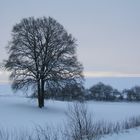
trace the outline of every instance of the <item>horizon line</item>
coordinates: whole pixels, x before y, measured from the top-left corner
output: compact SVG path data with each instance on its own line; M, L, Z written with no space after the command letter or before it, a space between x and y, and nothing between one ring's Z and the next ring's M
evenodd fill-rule
M88 78L140 78L140 73L128 73L120 72L106 71L86 71L82 73L84 74L83 75Z
M86 80L86 78L140 78L140 73L127 73L121 72L105 71L84 71L83 74ZM0 72L0 84L6 84L11 83L11 82L8 77L9 77L10 73L10 72L2 70Z

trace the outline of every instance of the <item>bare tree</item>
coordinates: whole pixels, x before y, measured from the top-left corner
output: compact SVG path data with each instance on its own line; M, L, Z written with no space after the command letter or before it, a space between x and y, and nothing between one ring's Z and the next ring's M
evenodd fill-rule
M5 66L8 71L11 71L10 79L13 80L12 87L15 91L19 89L27 89L32 86L36 92L37 90L38 103L40 108L44 106L44 94L45 90L49 87L57 87L61 88L67 83L74 83L81 82L83 78L82 73L83 67L78 61L76 55L76 42L75 38L73 38L71 34L68 34L64 27L60 24L54 19L50 17L49 18L43 17L45 18L36 18L31 17L22 19L19 23L14 26L12 32L12 39L8 46L9 54L8 60L5 60Z
M65 124L65 129L63 133L64 136L66 140L96 140L98 136L96 133L95 128L96 130L97 125L95 126L93 121L92 116L88 111L86 105L87 104L82 103L78 102L80 103L75 102L71 107L70 105L67 114L68 119L66 125Z

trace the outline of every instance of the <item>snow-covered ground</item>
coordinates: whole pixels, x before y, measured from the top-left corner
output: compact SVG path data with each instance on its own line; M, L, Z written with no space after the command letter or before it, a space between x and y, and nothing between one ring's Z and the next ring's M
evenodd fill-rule
M29 128L37 124L38 125L42 125L46 123L52 125L62 124L64 119L65 119L65 113L67 104L65 102L51 101L46 101L46 107L45 107L41 109L37 107L37 100L30 99L28 98L12 96L0 96L0 125L1 125L7 128L19 128L23 127L25 128Z
M42 126L45 124L53 125L54 126L58 126L63 125L65 120L66 120L66 113L68 110L68 105L73 104L70 102L54 101L50 100L46 100L45 103L45 108L41 109L37 107L37 100L33 100L28 98L22 97L12 96L5 96L1 95L0 98L0 125L3 127L10 129L16 128L19 129L23 128L28 129L32 128L36 125L40 125ZM113 122L125 120L127 118L140 115L140 103L126 103L114 102L116 103L110 102L100 102L90 101L86 103L89 111L92 113L95 120L104 120L109 122L111 121ZM139 140L136 138L140 138L140 129L137 130L133 129L129 133L125 133L117 135L103 137L102 140L130 140L134 139L135 140Z
M127 131L123 133L117 134L115 134L111 136L106 136L100 139L103 140L140 140L140 128L134 128L136 129L132 129L127 132Z

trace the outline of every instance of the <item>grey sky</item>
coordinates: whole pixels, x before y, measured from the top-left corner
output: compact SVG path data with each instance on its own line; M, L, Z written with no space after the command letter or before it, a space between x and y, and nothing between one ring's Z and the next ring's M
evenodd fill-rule
M17 23L23 18L33 16L35 17L50 16L56 19L77 39L78 47L77 51L79 60L83 63L86 73L89 76L139 76L140 72L140 22L140 0L68 0L30 0L0 0L0 50L0 62L5 58L7 58L5 47L10 39L12 27Z

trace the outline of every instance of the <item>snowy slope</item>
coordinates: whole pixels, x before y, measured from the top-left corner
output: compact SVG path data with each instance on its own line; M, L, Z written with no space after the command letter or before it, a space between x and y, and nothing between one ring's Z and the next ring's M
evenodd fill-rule
M66 103L64 102L60 102L46 101L46 107L42 109L38 108L37 106L37 102L38 101L27 98L12 96L1 96L0 99L0 125L1 125L7 128L21 128L19 127L29 128L37 124L42 125L46 123L49 124L54 125L61 124L65 118L65 113Z
M34 100L27 98L12 96L1 96L0 99L0 124L2 124L8 127L11 126L17 127L22 125L28 127L34 124L36 124L53 123L54 125L63 123L63 122L66 118L66 114L65 114L67 110L68 104L73 104L70 102L66 102L47 100L45 103L45 108L41 109L37 107L37 100L34 99ZM123 120L132 116L136 116L140 115L140 104L138 103L124 103L98 102L91 101L86 103L89 110L93 115L94 119L99 120L112 121L114 122Z
M140 128L136 128L138 129L133 129L129 130L129 132L122 133L117 135L117 134L110 136L106 136L100 139L103 140L140 140Z
M68 110L68 105L69 105L73 104L70 102L66 102L47 100L45 103L45 108L41 109L40 110L37 106L37 100L32 100L28 98L23 97L11 96L0 96L0 126L10 129L16 128L17 129L29 129L31 130L35 125L39 125L43 126L43 125L47 124L59 127L60 125L62 126L63 125L65 120L66 120L66 113ZM99 102L91 101L86 103L89 110L93 115L94 120L104 120L109 122L111 121L113 122L125 120L127 118L134 116L139 116L140 114L140 103L123 103L115 102L117 103L107 102ZM135 140L139 140L140 136L140 129L137 130L133 129L129 133L125 133L117 135L103 137L102 140L130 140L134 139Z

